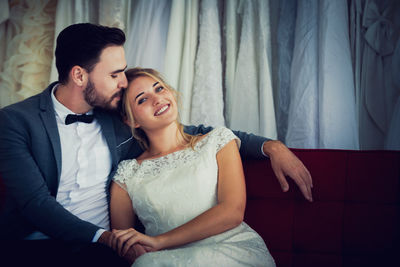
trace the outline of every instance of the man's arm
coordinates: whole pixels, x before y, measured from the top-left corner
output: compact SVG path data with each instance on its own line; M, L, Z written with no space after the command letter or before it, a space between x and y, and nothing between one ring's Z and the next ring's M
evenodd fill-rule
M21 122L21 115L17 116L11 112L0 110L0 172L5 186L5 190L8 199L14 200L21 218L38 230L53 238L64 240L70 240L87 242L91 242L94 234L100 228L92 224L82 220L72 214L56 201L55 197L51 195L45 179L49 177L43 177L42 172L36 162L39 159L34 158L31 151L32 146L31 142L43 142L39 140L31 140L31 133L28 128L27 122Z
M299 187L303 195L307 200L312 201L312 192L311 192L313 185L311 176L309 172L302 162L285 146L282 142L274 140L267 141L263 145L263 152L268 155L271 161L271 165L276 176L280 184L283 191L286 192L289 190L289 186L285 176L292 178Z
M271 161L271 165L284 193L289 190L289 186L285 176L292 178L299 187L302 193L307 200L312 201L312 194L311 190L313 186L311 176L309 172L302 162L281 142L252 134L238 131L232 131L241 141L240 154L243 159L264 159L265 157L263 153L269 157ZM199 126L185 126L185 132L192 134L205 134L211 131L214 128L201 125Z

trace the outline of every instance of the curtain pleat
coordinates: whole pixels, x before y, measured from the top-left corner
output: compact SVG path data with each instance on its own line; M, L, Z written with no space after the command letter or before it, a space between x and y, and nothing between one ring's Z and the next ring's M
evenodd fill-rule
M167 41L168 25L171 7L171 1L167 0L163 1L153 0L138 0L135 4L127 40L125 45L128 67L139 67L153 68L163 73L165 53L165 49Z
M376 0L292 0L273 2L266 0L145 0L57 0L19 1L0 1L0 108L42 91L48 84L58 79L54 61L55 39L61 30L74 23L87 22L122 28L128 37L125 46L128 67L143 66L157 69L179 93L180 113L181 122L185 124L226 125L232 129L245 131L284 141L289 147L306 148L377 149L399 149L400 109L400 83L398 79L400 56L400 3L395 0L380 1Z
M170 84L174 88L179 92L180 116L180 121L185 124L190 124L190 117L193 83L195 58L197 49L198 37L198 24L199 2L198 0L189 1L181 0L173 0L172 3L167 39L166 51L164 65L164 74L166 79Z
M274 139L277 137L271 75L271 47L269 13L269 1L239 1L235 3L228 3L225 28L227 33L226 34L227 64L235 62L234 66L227 67L226 90L226 95L225 99L226 107L225 111L228 128L245 131L270 137ZM229 45L230 41L238 40L238 45ZM229 23L235 19L236 23Z
M288 120L290 101L291 68L294 46L295 28L297 12L297 0L289 0L280 2L279 15L279 19L277 29L277 65L278 63L277 72L277 86L276 90L277 95L275 99L279 103L276 103L276 118L278 137L279 140L284 141L287 133L288 125Z
M223 114L223 102L222 79L221 44L220 24L219 23L218 4L216 0L202 0L200 8L199 31L199 40L195 64L195 70L191 106L191 115L190 124L203 124L213 126L225 126Z
M288 129L286 137L286 142L289 146L299 148L322 148L355 149L359 148L356 114L354 86L350 48L350 41L348 35L347 2L343 0L339 1L322 1L298 1L297 18L295 34L295 43L291 73L290 104L288 120Z

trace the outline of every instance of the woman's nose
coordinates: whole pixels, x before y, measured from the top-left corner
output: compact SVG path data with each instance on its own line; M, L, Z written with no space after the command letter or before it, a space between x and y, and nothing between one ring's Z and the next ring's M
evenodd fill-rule
M153 96L153 106L155 106L159 104L160 102L160 96L156 94Z

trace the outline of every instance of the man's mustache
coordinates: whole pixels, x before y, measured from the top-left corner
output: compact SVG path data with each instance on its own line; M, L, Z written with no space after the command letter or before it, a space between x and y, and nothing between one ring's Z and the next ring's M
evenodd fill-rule
M112 94L111 100L113 100L113 99L118 97L122 97L124 89L121 90L113 95Z

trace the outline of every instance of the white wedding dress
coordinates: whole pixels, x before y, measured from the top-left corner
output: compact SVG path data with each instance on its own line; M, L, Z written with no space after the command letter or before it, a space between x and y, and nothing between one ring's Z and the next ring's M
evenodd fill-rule
M233 139L237 139L231 131L222 127L213 130L204 138L196 143L194 150L190 148L178 151L156 159L145 160L140 164L134 159L121 162L115 175L114 180L128 192L132 200L133 207L146 230L146 235L155 236L167 232L189 221L217 204L218 167L216 157L217 152L226 144ZM133 266L268 266L276 266L263 240L256 232L243 222L238 226L225 232L180 247L144 254L136 260Z

